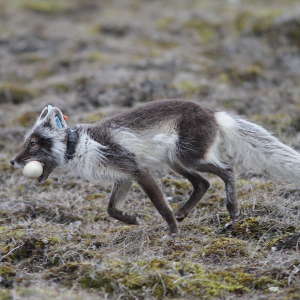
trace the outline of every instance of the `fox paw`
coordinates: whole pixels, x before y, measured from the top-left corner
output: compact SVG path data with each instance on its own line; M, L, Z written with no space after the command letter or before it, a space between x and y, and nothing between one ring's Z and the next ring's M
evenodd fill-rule
M178 222L182 222L186 217L186 214L184 214L179 212L175 214L175 217Z

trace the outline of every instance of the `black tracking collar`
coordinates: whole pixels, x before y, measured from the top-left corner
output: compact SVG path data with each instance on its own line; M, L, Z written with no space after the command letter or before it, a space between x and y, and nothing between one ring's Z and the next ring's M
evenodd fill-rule
M79 135L77 129L67 128L67 147L65 156L66 160L70 160L74 158L75 150L76 152L76 147L78 143Z

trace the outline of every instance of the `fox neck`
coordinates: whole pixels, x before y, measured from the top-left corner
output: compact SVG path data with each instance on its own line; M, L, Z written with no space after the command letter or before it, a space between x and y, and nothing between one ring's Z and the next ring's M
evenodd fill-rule
M79 140L79 136L78 131L76 128L67 128L66 131L66 145L65 160L68 161L73 159L75 154L77 145Z
M76 149L79 139L78 128L68 128L64 130L65 131L59 133L59 137L57 136L53 138L54 142L53 143L53 155L56 159L56 162L58 167L63 166L69 163L73 159L75 155Z

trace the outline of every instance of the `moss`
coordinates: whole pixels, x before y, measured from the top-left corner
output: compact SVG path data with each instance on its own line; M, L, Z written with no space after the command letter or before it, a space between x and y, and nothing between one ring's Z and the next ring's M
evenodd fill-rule
M296 117L292 119L290 124L292 128L298 132L300 131L300 117L296 116L298 117Z
M8 278L14 277L16 276L16 272L14 268L11 266L7 265L4 265L0 266L0 276L5 277L10 277Z
M271 28L277 18L282 14L282 10L278 9L269 9L265 10L262 10L253 12L249 11L245 11L237 15L237 16L234 21L234 24L236 28L239 32L250 32L256 34L260 34L265 31Z
M251 64L253 65L249 65L242 68L237 68L231 67L226 69L226 83L234 83L232 84L247 82L247 83L251 82L255 82L259 79L263 77L263 69L261 65L259 64ZM223 77L220 77L221 80L224 81L224 74Z
M4 235L5 233L5 237L9 239L20 239L26 236L26 231L25 229L21 227L13 228L12 229L8 226L0 226L0 231L1 235Z
M81 120L82 122L93 123L97 122L101 120L105 117L105 114L101 112L95 112L97 113L92 113L87 115L83 118Z
M187 80L184 80L177 82L175 86L174 87L179 90L183 92L187 95L192 95L197 93L200 92L201 88L198 84L192 81Z
M261 65L257 64L253 64L248 66L239 74L240 79L246 81L252 81L257 79L262 75L263 71L263 69Z
M80 272L86 272L90 271L91 266L87 264L75 263L68 263L58 267L52 267L44 276L45 279L51 279L55 281L59 282L67 286L68 286L72 285L72 282L78 279Z
M251 121L252 120L257 123L261 124L269 129L270 129L278 134L287 134L292 132L295 127L292 122L293 122L291 117L289 114L281 113L272 113L274 114L255 115L251 117Z
M47 66L43 66L36 71L35 77L38 79L44 79L49 77L55 75L55 68L50 68L46 65Z
M176 189L175 190L175 194L183 195L187 193L191 188L191 184L188 181L184 180L179 180L167 177L166 177L162 179L162 183L167 187Z
M258 217L249 217L251 218L247 218L240 221L235 225L233 233L236 235L240 236L244 236L258 238L260 237L265 233L267 229L266 225L262 223Z
M160 299L166 297L176 297L197 296L205 299L209 299L215 297L223 297L227 294L231 293L238 295L248 292L252 289L261 290L267 289L269 285L276 286L281 286L280 282L274 279L271 275L267 276L263 274L253 274L248 272L242 268L229 268L221 271L204 269L202 265L188 261L180 262L170 262L166 260L157 258L150 260L141 260L133 262L126 262L118 260L106 260L97 265L78 263L67 264L63 266L52 268L45 279L51 279L66 285L70 286L78 282L82 288L99 290L113 295L121 292L128 298L153 296Z
M9 164L8 161L4 161L0 159L0 171L2 171L6 173L8 172L11 173L15 171Z
M231 238L221 237L223 238L218 238L214 240L201 251L202 255L205 257L220 257L218 258L227 257L247 256L248 255L246 247L246 242L235 238Z
M4 264L0 266L0 287L2 287L11 288L13 285L14 279L16 275L16 270L11 266L7 264Z
M257 35L260 35L264 33L273 29L276 25L274 21L282 14L282 11L280 10L272 10L268 12L266 12L259 17L260 18L256 18L256 20L252 27L252 32ZM297 38L299 38L299 34L297 32L296 37Z
M96 62L107 63L111 62L111 59L105 54L99 51L95 51L90 53L87 55L87 60L90 62Z
M65 93L69 92L72 88L71 84L69 83L71 82L65 81L60 81L62 82L57 82L53 83L48 86L47 87L48 90L49 88L56 91L56 92L61 93Z
M46 60L45 56L40 55L35 53L25 53L21 55L20 56L20 61L26 63L31 64L41 62L46 62Z
M249 26L250 27L252 22L253 16L250 12L244 11L246 12L239 13L234 20L234 25L238 32L243 32L241 31L249 30Z
M288 233L280 236L278 236L270 240L266 245L267 248L272 248L277 250L286 249L295 249L295 250L299 249L300 245L300 233Z
M282 9L278 9L268 8L269 9L250 11L246 11L238 15L233 23L238 33L243 33L250 34L265 38L267 42L270 41L272 46L276 45L277 48L282 43L285 45L289 43L298 47L300 46L299 39L300 41L300 24L299 19L297 15L292 15L288 16L286 15L282 18L279 17L284 14Z
M210 42L214 40L218 37L219 27L218 25L214 24L202 19L198 18L195 18L188 21L184 24L184 27L196 31L202 41L206 43Z
M140 42L145 48L146 46L153 56L159 55L164 51L165 51L178 47L178 45L177 43L163 40L145 39L141 39Z
M0 289L0 300L12 300L14 299L11 292L8 290L4 289Z
M260 239L262 236L269 237L284 233L291 233L295 232L295 227L276 222L271 220L267 222L260 219L260 217L251 217L239 221L235 225L232 231L232 235L238 236L242 238L251 238Z
M21 242L20 246L15 249L8 258L10 260L8 261L13 261L13 262L22 260L28 258L35 257L39 257L43 255L43 251L45 247L45 245L44 241L33 238L27 238L29 239L25 239Z
M168 30L169 28L176 20L174 17L164 17L166 18L162 18L156 21L156 27L160 30Z
M31 100L37 96L37 91L31 88L28 88L20 84L5 82L7 83L4 83L0 84L0 103L8 102L12 102L14 104L20 104L29 100Z
M270 182L266 182L243 180L238 180L237 184L238 194L238 198L244 198L248 199L253 197L253 192L258 193L262 193L266 194L273 193L275 189L274 183ZM269 210L266 203L262 203L258 200L255 204L255 207L261 207L261 208L265 207L265 209ZM251 208L253 205L253 203L247 203L242 205L246 206L244 205L249 205Z
M62 13L66 12L70 10L70 5L66 2L64 2L56 0L27 0L23 2L23 7L27 9L38 13L49 14L55 14Z
M119 24L115 22L113 23L109 23L103 24L105 23L93 25L90 29L90 32L95 34L107 35L114 36L118 38L120 38L124 37L129 33L131 29L130 26L128 26L124 24Z
M283 292L279 295L277 296L280 296L282 300L299 300L300 290L300 286L296 286L298 287L293 287L289 288ZM280 297L276 298L279 299L279 298Z
M214 229L208 226L201 225L194 223L188 223L190 224L185 223L180 225L181 230L185 230L190 232L193 231L198 232L196 233L201 233L209 235L210 234L214 232Z
M255 12L247 11L242 12L237 15L234 21L234 25L238 32L248 32L253 33L258 35L267 30L273 25L276 18L282 14L282 11L279 9L270 9L266 10L259 10L261 11L256 10Z
M91 194L86 196L85 199L88 201L99 199L107 198L105 197L108 196L104 193L98 193L94 194Z
M16 123L24 127L28 127L32 125L34 125L33 124L38 116L38 113L34 111L28 111L19 116L18 118L13 121Z

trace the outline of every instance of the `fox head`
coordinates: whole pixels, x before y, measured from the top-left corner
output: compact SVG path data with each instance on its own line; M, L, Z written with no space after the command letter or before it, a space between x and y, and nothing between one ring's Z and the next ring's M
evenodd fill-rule
M66 141L67 137L67 130L68 126L60 109L51 105L47 105L42 111L31 130L26 134L24 143L23 144L21 150L11 162L14 167L24 167L27 162L34 161L40 161L43 165L43 174L38 178L39 182L45 181L53 170L58 166L64 164L67 145Z

